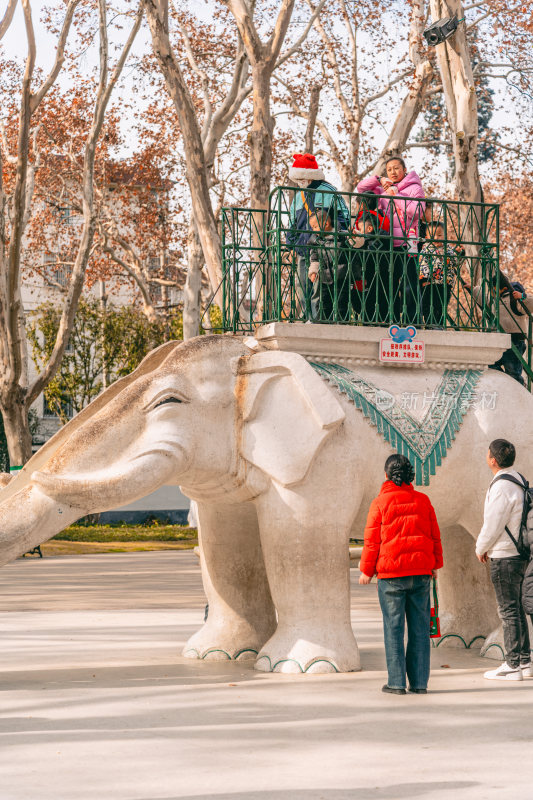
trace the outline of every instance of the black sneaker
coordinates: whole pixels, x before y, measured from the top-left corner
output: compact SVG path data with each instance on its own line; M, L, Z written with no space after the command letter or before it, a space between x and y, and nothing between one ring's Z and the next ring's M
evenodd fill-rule
M409 687L408 691L410 692L408 693L423 694L427 694L427 689L425 688L415 688Z
M382 687L382 692L387 693L389 693L399 695L404 695L406 694L406 690L402 688L397 688L389 687L387 684Z

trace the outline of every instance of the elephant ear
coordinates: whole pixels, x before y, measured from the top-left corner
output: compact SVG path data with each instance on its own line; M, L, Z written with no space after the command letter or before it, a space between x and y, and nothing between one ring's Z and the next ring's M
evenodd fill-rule
M241 454L245 459L284 486L291 486L303 480L324 442L344 420L345 413L339 401L332 391L302 356L294 353L276 351L259 353L239 360L237 394L241 409L243 427L241 439Z

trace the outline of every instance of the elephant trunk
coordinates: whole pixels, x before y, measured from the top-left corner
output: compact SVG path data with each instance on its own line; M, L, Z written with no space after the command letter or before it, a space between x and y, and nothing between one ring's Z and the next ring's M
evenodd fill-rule
M150 493L160 486L171 481L176 469L176 462L172 446L159 443L149 452L109 468L82 475L77 474L73 471L71 476L38 470L32 473L28 483L2 501L0 496L0 566L10 561L51 538L70 524L88 513L101 512L128 504Z
M86 513L84 510L64 503L59 503L44 494L36 486L28 485L5 501L0 506L0 567L51 538Z
M83 508L85 513L101 512L125 505L147 495L171 479L176 469L176 463L171 450L159 445L150 453L140 455L130 462L125 460L121 463L115 463L113 467L83 474L64 475L51 472L37 471L31 474L31 481L41 492L59 503L67 503L74 507Z

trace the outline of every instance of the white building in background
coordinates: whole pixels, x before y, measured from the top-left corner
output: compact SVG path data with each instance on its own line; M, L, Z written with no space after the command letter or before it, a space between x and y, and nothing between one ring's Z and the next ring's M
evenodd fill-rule
M59 236L55 232L49 249L43 253L39 271L32 270L23 276L21 288L22 303L27 314L35 311L41 306L48 303L62 307L65 293L70 277L70 270L67 263L68 258L62 254L61 227L72 233L73 226L81 228L82 218L74 213L70 205L57 209L60 216ZM101 521L141 522L153 518L186 524L190 501L174 487L163 487L145 498L125 507L100 515ZM41 394L31 407L35 415L37 429L32 438L32 449L35 453L62 425L56 412L48 406L45 396ZM137 291L129 284L106 284L98 280L90 289L84 289L83 297L97 300L103 303L110 302L115 306L131 305L136 301ZM171 307L183 303L183 289L167 286L163 292L161 285L154 285L152 295L155 307ZM148 255L148 269L160 271L161 266L161 255ZM30 379L36 375L37 369L29 346L29 363ZM67 407L67 415L71 418L74 414L72 407ZM71 237L65 236L64 242Z

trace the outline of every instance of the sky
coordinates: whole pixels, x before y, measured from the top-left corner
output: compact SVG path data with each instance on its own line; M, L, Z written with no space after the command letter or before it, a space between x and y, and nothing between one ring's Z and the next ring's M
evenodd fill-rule
M34 25L37 45L37 66L46 71L50 69L54 58L56 37L49 34L40 19L41 10L45 4L36 0L32 4ZM516 112L517 100L502 81L497 81L492 85L496 92L496 103L498 107L493 117L493 126L498 128L505 124L515 129L519 138L520 127ZM26 52L26 38L22 10L19 2L12 25L2 43L3 49L8 57L20 59ZM135 62L136 55L146 52L150 45L150 38L147 26L144 22L129 60ZM393 43L401 40L403 32L392 18L391 23L391 44L389 64L396 59L401 50ZM125 149L120 155L127 156L135 146L135 137L132 130L131 120L124 119ZM201 0L187 0L190 9L202 19L208 18L210 14L210 4ZM408 158L410 165L420 170L425 158L424 151L418 148L409 151ZM84 56L84 64L88 70L97 65L97 53L95 47ZM124 70L124 90L128 91L135 79L134 68ZM293 124L290 115L278 117L277 124L287 128ZM378 142L385 141L386 133L378 127L372 133ZM304 15L300 10L295 16L295 28ZM125 38L126 31L120 35ZM444 170L446 160L442 161ZM388 63L383 68L388 69ZM525 102L522 97L519 102Z

